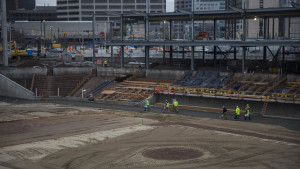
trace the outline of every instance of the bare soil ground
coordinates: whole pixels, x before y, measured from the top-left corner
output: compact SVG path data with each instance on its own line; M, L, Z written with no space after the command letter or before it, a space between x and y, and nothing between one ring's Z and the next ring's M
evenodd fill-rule
M129 111L93 108L41 103L25 104L17 104L0 102L0 168L42 168L70 168L74 169L101 168L119 169L130 168L150 168L168 168L172 169L187 168L299 168L300 144L300 131L292 130L276 125L259 124L240 121L230 121L206 118L199 118L168 114L146 113L140 113Z

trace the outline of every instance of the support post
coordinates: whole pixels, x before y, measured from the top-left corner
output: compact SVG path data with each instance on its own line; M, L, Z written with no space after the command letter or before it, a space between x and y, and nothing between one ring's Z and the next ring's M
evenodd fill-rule
M145 46L145 68L148 69L149 69L149 49L150 47L149 46Z
M93 43L92 47L93 51L93 60L92 58L93 62L93 66L95 66L95 26L94 28L95 24L94 21L95 23L95 14L93 14L92 17L92 25L93 39Z
M186 59L185 58L184 47L182 47L182 60Z
M243 46L243 53L242 66L242 74L245 70L245 64L246 52L246 48L247 47Z
M124 68L124 46L121 46L121 63L120 67L123 68Z
M112 42L113 38L113 24L114 23L110 22L110 39Z
M170 66L174 65L173 64L173 46L170 46Z
M195 37L194 32L194 11L192 14L192 33L191 37L192 35L191 40L194 41L194 35Z
M2 0L1 2L2 14L2 42L3 50L2 48L3 55L2 62L3 66L8 66L8 61L7 44L7 32L6 15L6 0Z
M110 51L111 49L111 55L110 62L110 66L113 67L114 65L114 61L113 56L114 58L113 50L113 46L109 46L111 47Z
M290 39L290 22L291 18L289 16L288 21L288 39Z
M267 50L267 46L264 46L263 49L263 70L266 70L266 64Z
M273 17L272 24L272 39L276 38L275 37L275 26L274 19Z
M121 29L120 28L121 32L121 36L120 34L121 38L121 41L123 41L123 15L121 14L120 18L121 16L121 21L120 25Z
M166 46L163 46L163 65L165 65L166 51Z
M203 66L205 66L205 46L202 46L202 50L203 62Z
M283 72L285 65L285 46L283 46L282 49L282 65L281 63L282 72Z
M236 47L234 47L234 60L236 60L236 51L237 53Z
M195 70L194 65L194 54L195 46L192 46L192 51L191 64L191 70L194 71Z
M214 47L214 67L216 67L217 63L216 64L217 60L217 50L216 52L217 47L215 45ZM214 40L216 40L216 19L214 19L214 33L213 31L214 35ZM225 26L226 27L226 23ZM224 29L226 30L226 28ZM226 32L225 35L226 36ZM224 38L226 39L226 37Z

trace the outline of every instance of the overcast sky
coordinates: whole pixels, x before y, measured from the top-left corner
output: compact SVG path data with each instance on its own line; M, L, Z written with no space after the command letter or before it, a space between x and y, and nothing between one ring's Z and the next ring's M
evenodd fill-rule
M39 6L45 6L43 5L48 6L48 5L51 6L56 6L56 0L36 0L36 5ZM167 12L173 12L174 8L174 0L166 0L167 6Z

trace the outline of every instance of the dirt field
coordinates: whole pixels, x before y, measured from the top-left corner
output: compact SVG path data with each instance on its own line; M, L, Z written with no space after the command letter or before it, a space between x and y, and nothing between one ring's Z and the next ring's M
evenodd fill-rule
M134 168L168 168L172 169L187 168L291 168L300 168L299 160L300 154L300 132L296 130L291 130L278 125L259 124L250 122L191 117L169 114L146 113L98 108L91 108L45 103L19 104L0 102L0 169L11 168L36 168L40 169L47 168L80 168L84 169L91 168L129 169Z

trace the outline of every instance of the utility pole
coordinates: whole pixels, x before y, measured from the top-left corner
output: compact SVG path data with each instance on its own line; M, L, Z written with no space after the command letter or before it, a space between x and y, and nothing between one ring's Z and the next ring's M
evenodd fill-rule
M2 50L3 54L2 63L4 66L8 66L8 61L7 44L7 33L6 16L6 0L1 0L2 14L2 48L3 46Z

